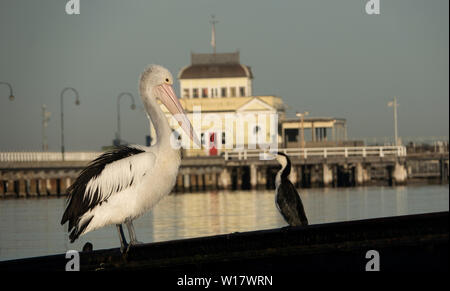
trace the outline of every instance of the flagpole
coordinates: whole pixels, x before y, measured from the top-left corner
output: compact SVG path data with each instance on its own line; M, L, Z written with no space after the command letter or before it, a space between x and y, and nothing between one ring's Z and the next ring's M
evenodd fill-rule
M212 25L212 32L211 41L211 45L213 48L213 53L216 54L216 48L215 31L215 25L218 21L215 20L215 15L211 15L212 20L210 22Z

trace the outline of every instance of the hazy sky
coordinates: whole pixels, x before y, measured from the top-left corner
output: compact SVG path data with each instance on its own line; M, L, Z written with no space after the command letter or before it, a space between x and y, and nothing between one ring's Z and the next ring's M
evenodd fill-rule
M367 0L239 1L80 0L82 14L69 16L65 12L66 0L0 0L0 81L9 81L13 86L16 99L10 103L6 86L0 86L0 150L40 150L42 126L41 108L44 103L52 113L48 129L50 150L60 150L60 91L67 86L73 86L80 92L81 104L76 106L70 92L64 99L66 150L99 150L101 146L111 144L116 130L116 102L118 94L125 91L133 93L139 107L141 103L137 89L139 75L148 63L156 63L166 66L176 76L181 67L190 64L190 52L211 52L210 40L211 34L210 15L215 14L219 22L216 27L218 52L241 51L241 62L252 67L254 78L253 95L279 95L290 106L290 110L308 110L314 116L334 116L348 119L349 138L393 136L392 110L386 104L394 95L399 97L399 135L404 136L448 136L449 128L449 0L381 0L381 15L367 15L364 8ZM143 144L149 131L147 119L140 107L133 111L129 107L129 100L122 99L122 137L129 142Z

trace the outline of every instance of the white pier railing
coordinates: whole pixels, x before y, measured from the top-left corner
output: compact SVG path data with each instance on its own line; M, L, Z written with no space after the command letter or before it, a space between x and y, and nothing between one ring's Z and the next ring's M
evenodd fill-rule
M291 157L301 157L306 159L309 157L319 157L323 158L334 157L342 157L346 158L351 157L379 157L392 156L403 157L407 154L405 146L365 146L363 147L338 147L316 148L280 148L276 151L282 152ZM259 149L254 149L252 150L246 149L234 150L224 152L224 156L225 160L233 159L244 160L251 158L259 158L263 151Z
M397 156L399 157L406 156L406 147L402 146L366 146L364 147L339 147L317 148L279 148L278 151L282 152L292 157L300 157L304 158L313 157L320 157L324 158L333 157L372 157ZM63 161L61 152L0 152L0 162L42 162ZM225 160L236 159L241 160L245 160L249 158L259 158L263 151L258 149L244 149L240 150L232 150L223 152ZM66 152L64 161L91 161L100 155L102 152Z
M44 162L63 161L62 154L61 152L0 152L0 162ZM64 156L64 161L90 161L94 159L99 156L102 152L66 152Z

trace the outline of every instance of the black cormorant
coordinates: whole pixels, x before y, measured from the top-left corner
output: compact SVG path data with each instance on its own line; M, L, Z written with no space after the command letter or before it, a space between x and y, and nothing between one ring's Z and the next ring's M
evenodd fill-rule
M304 226L308 225L308 221L305 213L302 201L297 191L294 186L291 182L288 177L290 173L291 169L291 163L289 158L285 153L278 152L276 156L277 161L281 164L282 168L277 174L275 183L276 187L276 191L275 202L278 209L281 214L287 223L291 226Z

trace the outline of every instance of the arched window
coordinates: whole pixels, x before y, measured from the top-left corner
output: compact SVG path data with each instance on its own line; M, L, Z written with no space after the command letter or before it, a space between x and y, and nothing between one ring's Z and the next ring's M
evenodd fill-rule
M198 88L194 88L193 91L193 98L198 98L199 96Z
M227 88L226 87L222 87L221 90L221 97L227 97Z
M246 96L245 91L245 87L240 87L239 90L241 98L242 97Z
M202 98L207 98L208 96L208 89L206 88L202 88Z

